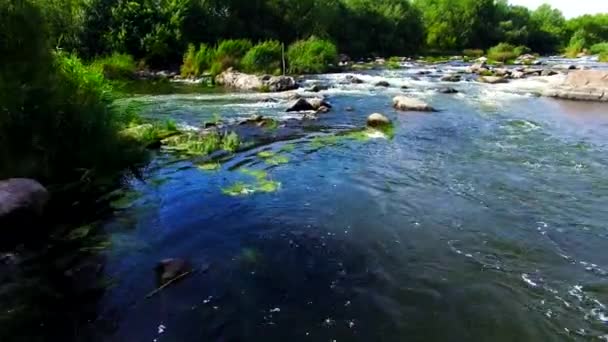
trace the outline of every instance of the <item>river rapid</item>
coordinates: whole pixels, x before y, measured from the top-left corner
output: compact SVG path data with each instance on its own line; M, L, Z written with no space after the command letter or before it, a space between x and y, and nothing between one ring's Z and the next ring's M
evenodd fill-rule
M299 94L325 96L334 107L307 126L304 134L238 153L213 170L201 170L194 160L165 151L157 152L148 167L125 183L131 200L101 224L111 243L104 253L103 277L111 283L96 304L96 315L79 336L88 340L131 341L608 341L608 106L604 104L561 101L537 96L546 83L540 78L495 85L482 84L465 79L455 83L439 82L440 75L465 69L465 64L423 65L411 63L398 70L366 71L357 74L363 84L343 84L345 73L305 77ZM186 129L219 117L230 123L257 114L281 120L302 117L300 113L285 113L292 92L278 94L201 91L196 86L174 85L162 90L136 89L128 101L137 104L148 118L173 120ZM319 136L364 126L368 114L382 112L395 123L394 138L321 140ZM192 264L196 272L151 297L145 296L157 286L153 267L164 258L184 258ZM422 99L440 111L433 113L397 112L391 108L391 98L400 94ZM225 191L235 184L250 184L259 176L274 185L267 191L244 191L232 197ZM314 94L303 90L317 82L330 88ZM274 163L260 157L262 150L282 158ZM458 94L437 93L439 87L453 87ZM375 87L377 81L387 81L391 87Z

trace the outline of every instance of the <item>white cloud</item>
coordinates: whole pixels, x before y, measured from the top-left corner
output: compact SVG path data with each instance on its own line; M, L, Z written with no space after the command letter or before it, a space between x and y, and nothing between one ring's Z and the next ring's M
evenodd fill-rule
M522 5L534 9L543 4L543 3L547 3L553 7L561 10L567 18L574 17L585 14L608 13L608 0L510 0L510 4Z

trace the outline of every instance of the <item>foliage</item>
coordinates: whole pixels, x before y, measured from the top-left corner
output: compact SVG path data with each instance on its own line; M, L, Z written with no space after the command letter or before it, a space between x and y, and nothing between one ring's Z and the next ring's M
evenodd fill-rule
M608 64L608 52L604 51L599 54L598 61L601 62L607 62Z
M470 58L478 58L484 55L484 51L481 49L467 49L463 50L463 55Z
M91 64L92 67L102 72L105 77L112 80L129 79L134 77L137 67L135 62L132 56L126 54L114 53L110 56L95 59Z
M45 182L69 182L78 179L111 174L133 162L130 146L117 133L125 118L110 106L112 99L110 85L99 70L87 67L76 57L62 53L52 54L47 43L45 32L46 25L39 9L26 1L14 2L10 5L4 0L0 7L0 15L3 19L0 24L0 57L0 102L1 106L0 125L0 177L33 177Z
M253 46L250 40L243 39L231 39L227 40L224 40L219 43L216 49L215 56L215 60L221 62L225 70L226 68L233 67L237 67L240 65L240 61Z
M282 56L282 46L280 42L272 40L269 40L256 45L249 50L242 60L242 66L245 71L255 73L261 73L278 74L281 72Z
M518 53L521 49L517 48L511 44L505 43L501 43L489 49L487 54L489 59L491 60L503 62L514 59L518 57Z
M591 54L597 54L608 53L608 42L604 42L602 43L598 43L591 46L589 50Z
M337 64L338 54L336 46L331 42L313 37L308 38L310 39L297 41L290 46L287 53L287 57L289 64L289 73L322 73L328 70L329 66Z
M182 77L194 77L202 75L205 71L209 70L213 63L215 56L215 50L211 48L204 44L201 44L197 50L193 44L189 44L188 48L183 58L183 62L180 70Z

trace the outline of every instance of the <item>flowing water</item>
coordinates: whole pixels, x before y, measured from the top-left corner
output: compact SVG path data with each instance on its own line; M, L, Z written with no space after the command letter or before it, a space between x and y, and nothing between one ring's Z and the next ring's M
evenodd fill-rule
M324 75L304 79L305 83L321 82L333 86L320 94L329 98L334 108L309 125L305 134L239 153L215 170L200 170L193 160L160 151L139 177L128 182L135 199L103 224L112 244L106 252L103 276L113 281L97 304L98 317L89 324L98 340L115 341L608 341L608 105L558 101L533 95L544 82L532 80L502 85L487 85L474 82L439 83L437 70L419 77L420 66L400 70L368 72L358 75L366 84L339 84L345 75ZM219 115L228 121L259 114L282 120L302 115L285 112L290 94L203 92L193 88L165 90L131 97L150 118L170 118L185 126L196 126ZM393 139L341 140L319 143L318 135L364 126L367 115L381 111L396 124ZM149 298L145 296L157 287L153 267L164 258L184 258L194 265L195 273ZM274 188L232 197L222 192L236 182L254 182L251 170L263 170ZM440 111L435 113L407 113L391 110L391 98L399 93L422 99ZM268 163L256 154L261 151L272 151L283 157L281 163ZM441 85L459 89L459 94L441 94L434 90ZM372 86L378 80L388 80L390 88ZM440 71L461 69L458 65L441 67Z

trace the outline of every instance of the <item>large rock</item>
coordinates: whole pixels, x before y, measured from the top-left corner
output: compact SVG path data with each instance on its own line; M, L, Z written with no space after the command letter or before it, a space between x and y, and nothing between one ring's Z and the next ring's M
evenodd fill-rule
M349 84L347 83L354 84L360 84L364 83L364 81L353 75L347 75L342 83L344 83Z
M375 84L376 87L390 87L390 83L386 81L380 81Z
M412 98L404 96L397 96L393 98L393 107L398 110L405 111L422 111L426 112L435 111L435 109L426 103L417 99Z
M235 71L231 68L216 76L215 80L217 84L227 87L242 90L265 90L273 92L277 92L290 90L298 88L298 85L293 77L283 76L260 76L247 74Z
M322 109L323 107L328 109L332 107L330 103L321 98L299 98L292 102L289 106L286 111L288 112L299 111L316 111Z
M485 61L481 61L481 62L476 63L469 67L468 71L472 73L476 73L478 74L480 73L489 71L489 69Z
M5 245L9 245L29 237L30 228L34 228L35 223L42 215L49 199L49 192L38 182L32 179L16 178L0 181L0 226L3 236L0 244Z
M552 87L545 91L544 95L558 98L585 101L595 101L608 102L608 71L604 70L576 70L569 73L563 82Z
M391 121L387 117L382 114L378 113L372 113L367 119L367 126L375 128L387 126L391 124Z

